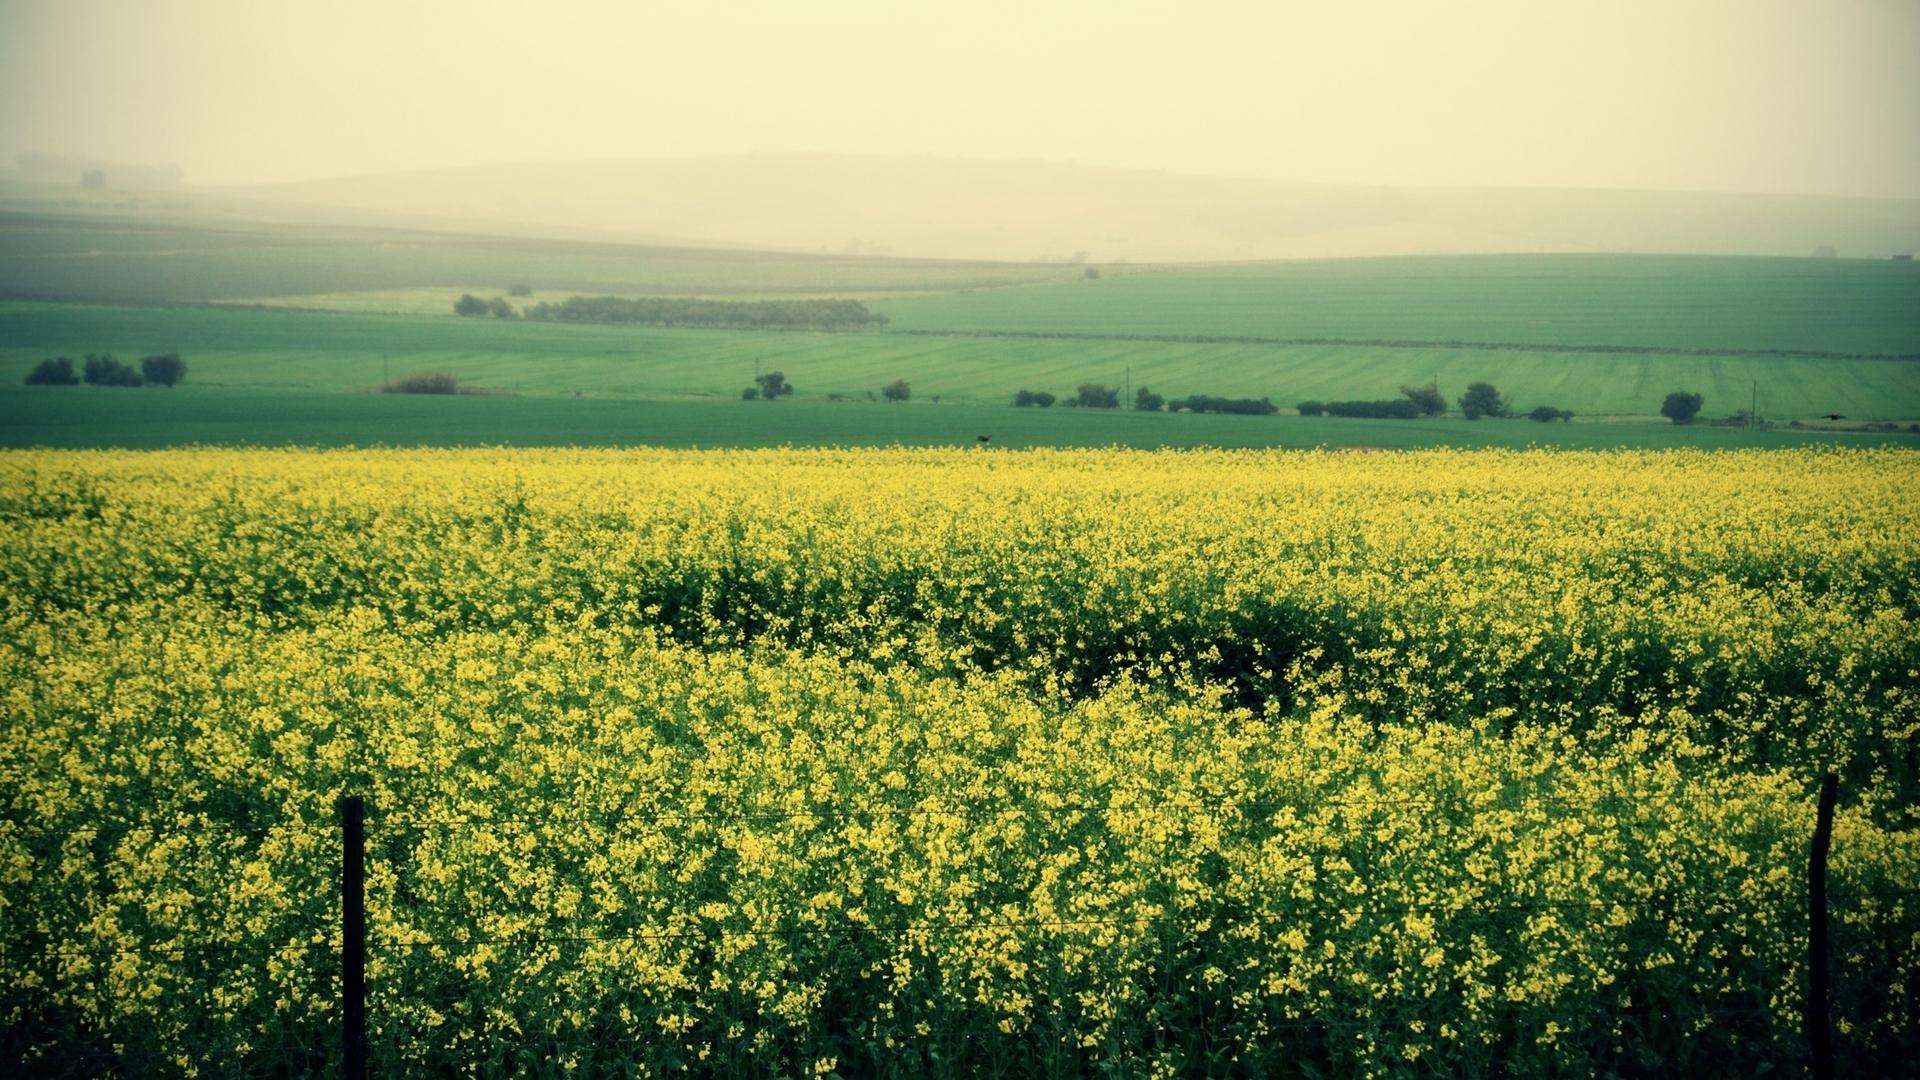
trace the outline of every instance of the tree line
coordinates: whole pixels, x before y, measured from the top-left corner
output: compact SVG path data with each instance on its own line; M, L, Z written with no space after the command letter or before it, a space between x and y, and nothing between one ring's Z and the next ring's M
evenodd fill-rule
M524 318L535 321L629 324L747 329L853 330L886 323L886 316L870 311L861 301L824 299L738 301L686 298L575 297L557 303L541 302L525 310ZM483 309L459 312L463 314L498 314L488 302L464 296L461 301L476 300Z
M170 352L143 357L136 367L118 360L110 354L87 354L78 372L70 357L56 357L42 360L25 378L26 385L68 386L81 384L119 387L160 386L169 388L184 380L188 366L177 353Z

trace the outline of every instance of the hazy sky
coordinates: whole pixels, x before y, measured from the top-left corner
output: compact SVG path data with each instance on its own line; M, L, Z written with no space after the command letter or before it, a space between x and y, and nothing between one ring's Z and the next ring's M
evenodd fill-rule
M1920 196L1920 0L1662 0L1254 3L1003 0L716 0L626 3L205 0L0 0L0 155L31 151L180 164L194 183L248 182L530 159L640 157L795 151L1045 158L1196 172L1390 184L1642 187Z

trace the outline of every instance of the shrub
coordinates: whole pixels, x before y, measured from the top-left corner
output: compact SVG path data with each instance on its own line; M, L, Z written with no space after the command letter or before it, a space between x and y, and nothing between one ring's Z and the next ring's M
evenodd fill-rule
M1480 381L1469 385L1459 402L1462 413L1470 420L1476 420L1482 417L1504 417L1509 415L1509 408L1498 391L1491 383Z
M1357 418L1416 419L1421 416L1420 408L1412 401L1403 398L1371 401L1337 401L1325 403L1324 408L1327 414L1338 417Z
M1255 399L1245 398L1238 399L1204 395L1191 395L1187 398L1171 403L1170 407L1177 411L1184 409L1197 413L1215 413L1249 415L1268 415L1278 411L1268 398Z
M66 357L44 359L27 375L25 381L27 385L77 385L80 381L80 377L75 371L72 360Z
M1087 266L1083 272L1083 278L1090 280L1096 280L1101 277L1101 273L1097 267Z
M170 388L183 380L187 371L187 366L177 353L170 352L144 357L140 362L140 370L146 382Z
M751 401L759 399L760 395L760 391L758 387L749 386L751 387L744 388L741 395L743 400Z
M1296 407L1299 415L1313 417L1323 415L1326 410L1324 402L1315 400L1307 400L1299 403Z
M462 392L455 374L443 372L421 372L406 375L385 384L380 388L382 393L444 395L458 394Z
M1077 388L1074 404L1084 407L1109 409L1118 407L1119 390L1096 383L1085 383Z
M1534 408L1527 414L1527 418L1538 422L1567 421L1574 415L1569 411L1550 406L1542 405Z
M756 376L755 381L763 399L772 400L793 394L794 388L786 379L782 371L771 371Z
M454 304L453 309L456 315L467 317L481 316L487 314L489 310L489 304L480 298L464 292Z
M516 317L516 312L510 303L503 297L496 297L486 302L487 311L496 318L511 318Z
M139 371L128 365L122 363L110 355L99 355L89 354L85 359L83 367L83 378L86 383L103 386L136 387L142 385L144 381Z
M1697 393L1682 391L1675 391L1667 395L1660 409L1661 414L1671 420L1675 424L1686 424L1692 422L1702 408L1704 401L1703 396Z
M910 399L911 393L909 384L903 379L896 379L882 387L882 397L891 402L904 402Z
M1135 392L1134 408L1138 411L1160 411L1165 403L1164 396L1152 392L1143 386Z
M1435 416L1444 415L1447 411L1447 405L1436 382L1422 386L1410 385L1401 387L1402 394L1415 405L1423 416Z
M1015 407L1038 407L1042 408L1051 407L1056 401L1055 395L1044 391L1038 392L1022 389L1017 392L1014 399Z
M526 297L532 295L532 290L530 286L525 284L515 284L510 286L507 291L508 295L514 297Z

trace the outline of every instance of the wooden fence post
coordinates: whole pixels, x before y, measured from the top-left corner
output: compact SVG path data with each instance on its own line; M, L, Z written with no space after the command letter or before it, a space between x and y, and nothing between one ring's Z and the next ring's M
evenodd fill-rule
M367 1040L365 998L365 872L364 800L356 795L339 799L339 811L342 840L342 996L343 1076L348 1080L364 1080L367 1075Z
M1837 796L1837 776L1829 771L1822 779L1808 869L1809 925L1809 978L1805 1019L1811 1056L1811 1071L1816 1080L1829 1080L1835 1075L1831 1027L1829 954L1826 876L1833 815Z

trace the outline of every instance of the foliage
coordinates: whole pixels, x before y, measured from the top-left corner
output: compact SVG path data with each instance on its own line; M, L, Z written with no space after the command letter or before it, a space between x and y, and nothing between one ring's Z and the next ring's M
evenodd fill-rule
M74 368L72 360L67 357L56 357L42 360L28 374L25 379L26 385L77 385L80 381L80 377Z
M464 317L482 316L488 314L490 307L487 301L473 295L463 293L455 302L453 308L455 314Z
M1422 416L1439 416L1447 413L1447 404L1436 382L1423 385L1406 385L1401 388L1402 394L1417 407Z
M910 385L903 379L896 379L883 386L882 395L885 400L892 402L903 402L909 400L911 396Z
M1676 391L1668 394L1661 405L1660 414L1676 424L1690 423L1697 416L1704 404L1704 398L1701 394L1685 391Z
M1337 417L1351 418L1400 419L1416 419L1423 415L1419 403L1406 399L1390 399L1374 401L1334 401L1324 403L1323 409L1326 414Z
M1108 409L1117 408L1120 390L1097 383L1083 383L1078 386L1072 404L1082 407Z
M837 330L858 329L886 323L886 317L873 313L861 301L821 299L744 301L667 297L637 298L575 296L559 303L540 302L525 313L530 320L591 323L634 323L671 326Z
M1325 403L1317 400L1307 400L1299 403L1296 408L1299 415L1305 417L1317 417L1323 415L1326 411Z
M1278 408L1267 398L1230 398L1207 395L1192 395L1185 398L1174 400L1168 404L1171 411L1190 411L1196 413L1217 413L1251 415L1272 415Z
M1839 1055L1850 1075L1895 1075L1920 1047L1914 732L1920 721L1920 477L1908 452L1005 453L971 450L864 452L208 451L0 455L0 889L0 1011L24 1073L329 1073L337 1040L337 794L369 797L374 1061L395 1073L647 1072L1449 1074L1789 1073L1801 1068L1809 780L1831 763L1844 778L1832 863Z
M381 393L398 394L448 395L461 393L462 389L456 374L444 372L420 372L404 375L381 386Z
M187 365L177 353L170 352L143 357L140 362L140 370L145 383L172 388L184 379L187 372Z
M137 387L142 385L144 380L139 370L118 360L109 354L89 354L84 358L83 379L87 384L117 387Z
M1570 411L1551 406L1541 405L1534 408L1526 415L1529 419L1539 422L1570 421L1574 414Z
M1476 420L1485 417L1503 418L1509 415L1509 407L1495 387L1490 382L1478 381L1469 385L1466 391L1459 400L1460 411L1468 420Z
M1135 394L1134 407L1137 411L1144 411L1155 412L1160 411L1166 402L1164 397L1143 386L1138 389Z
M1022 389L1015 393L1014 403L1015 407L1037 407L1044 408L1051 407L1055 402L1056 398L1052 393L1043 391L1038 392Z
M766 400L774 400L783 396L791 396L794 392L794 386L787 381L782 371L769 371L755 376L755 381L760 397Z

